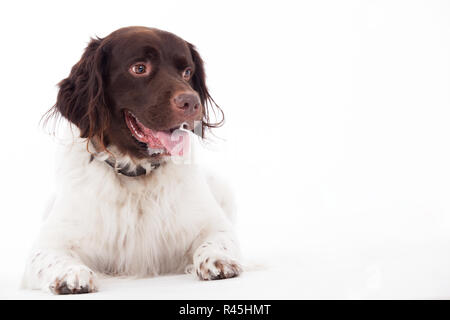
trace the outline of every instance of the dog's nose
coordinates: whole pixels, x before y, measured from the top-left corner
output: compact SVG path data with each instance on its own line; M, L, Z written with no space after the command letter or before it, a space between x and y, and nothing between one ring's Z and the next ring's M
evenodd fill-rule
M200 100L197 94L183 92L185 93L180 93L176 95L173 99L173 104L178 111L182 111L188 116L197 114L200 110L200 106L201 106Z

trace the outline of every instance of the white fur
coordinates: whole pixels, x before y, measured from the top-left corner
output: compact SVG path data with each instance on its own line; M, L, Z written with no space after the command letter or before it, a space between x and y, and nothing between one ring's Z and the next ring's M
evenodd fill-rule
M234 209L230 192L220 181L205 177L196 164L175 163L170 160L145 176L129 177L118 174L103 161L102 154L90 161L91 154L86 150L86 141L77 138L74 143L64 146L57 174L59 181L57 194L50 203L48 214L27 264L22 285L27 288L49 290L58 294L58 288L63 282L72 292L88 285L88 292L96 291L98 287L98 274L144 277L170 273L180 273L186 270L193 271L202 279L214 279L222 272L224 278L240 274L239 251L231 221ZM132 159L118 153L113 147L112 152L120 163L133 163ZM95 150L91 144L90 151ZM223 265L222 269L216 267Z

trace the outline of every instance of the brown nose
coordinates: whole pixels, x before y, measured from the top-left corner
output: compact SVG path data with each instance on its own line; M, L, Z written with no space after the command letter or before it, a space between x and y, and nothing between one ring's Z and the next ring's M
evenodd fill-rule
M173 98L173 102L175 107L178 111L183 111L187 116L197 114L201 108L200 107L200 100L197 94L191 93L179 93Z

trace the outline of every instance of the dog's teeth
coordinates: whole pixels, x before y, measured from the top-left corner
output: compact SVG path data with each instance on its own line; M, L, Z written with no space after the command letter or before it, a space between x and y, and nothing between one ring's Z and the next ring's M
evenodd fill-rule
M186 122L185 122L181 123L181 124L179 128L181 130L188 130L189 126Z
M155 155L162 154L164 150L158 149L154 149L148 148L148 153L151 155Z

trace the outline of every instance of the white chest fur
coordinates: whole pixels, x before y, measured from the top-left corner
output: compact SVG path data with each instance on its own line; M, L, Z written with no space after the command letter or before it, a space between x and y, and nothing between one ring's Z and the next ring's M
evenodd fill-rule
M241 271L235 259L239 254L230 219L234 206L226 188L216 180L207 179L196 165L175 163L169 161L147 175L136 177L128 177L119 174L101 160L91 158L83 143L78 143L64 148L58 173L59 181L58 190L30 259L24 278L24 286L49 288L58 294L62 289L77 293L78 280L71 280L71 289L61 285L61 277L77 279L83 274L85 279L90 279L92 271L115 275L150 276L166 273L179 273L192 264L201 279L210 279L235 276ZM42 276L44 266L48 271ZM91 284L89 291L96 287Z

